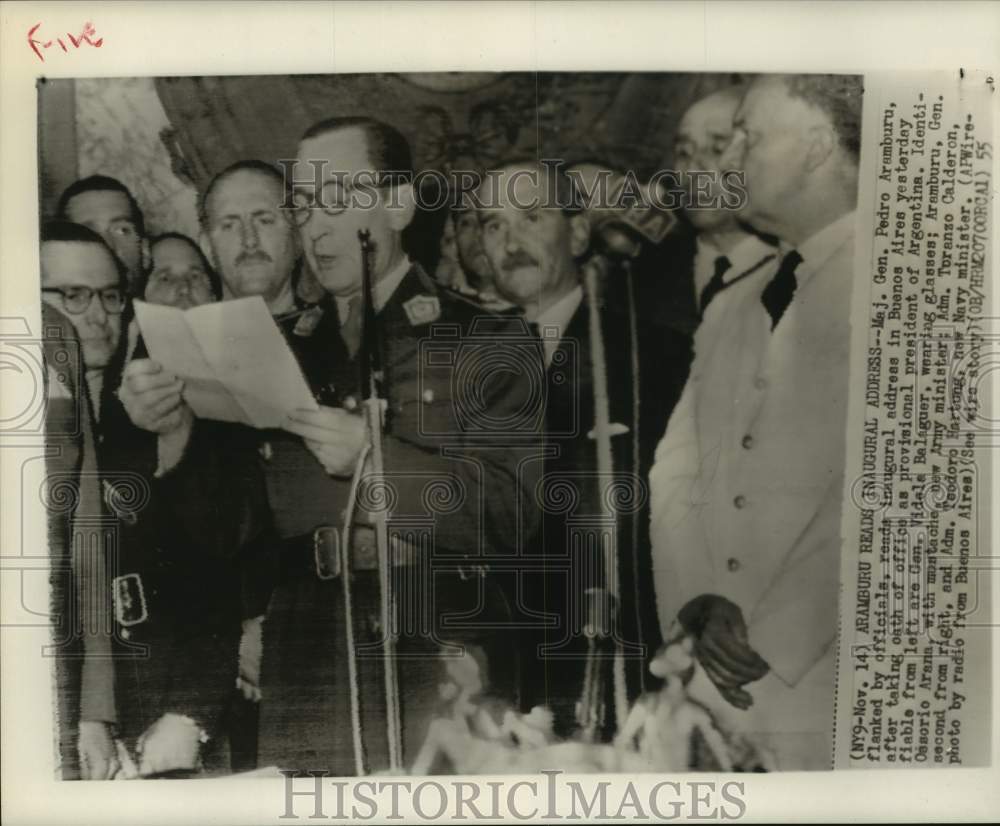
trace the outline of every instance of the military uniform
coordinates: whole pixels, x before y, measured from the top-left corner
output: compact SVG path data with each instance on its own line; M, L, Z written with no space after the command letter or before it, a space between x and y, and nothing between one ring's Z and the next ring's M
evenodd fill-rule
M531 465L518 469L522 459L537 452L541 416L522 371L510 370L511 354L526 343L513 332L509 350L501 338L511 330L509 319L485 314L444 294L416 265L407 272L377 315L386 402L383 445L398 622L404 759L411 759L422 742L429 716L439 704L440 660L435 655L447 640L486 649L494 689L511 692L515 683L513 639L498 632L510 616L504 595L486 569L516 563L516 524L533 523ZM362 485L354 518L345 514L352 480L329 475L298 437L282 431L262 432L259 450L275 525L284 542L273 567L274 589L265 626L259 763L302 770L324 769L336 774L354 774L342 585L334 556L316 552L315 529L341 526L351 518L351 580L356 644L374 643L380 634L374 533L365 514L380 506L375 489ZM319 404L360 411L359 363L342 341L336 303L329 299L320 307L279 320ZM378 659L370 652L358 659L362 723L368 771L387 768L383 687Z

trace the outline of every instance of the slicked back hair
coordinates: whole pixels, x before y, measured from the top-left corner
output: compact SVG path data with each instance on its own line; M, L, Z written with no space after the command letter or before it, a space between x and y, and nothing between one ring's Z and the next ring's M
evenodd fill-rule
M257 174L273 179L277 184L280 192L284 193L285 181L282 172L272 164L256 159L248 159L238 161L228 166L219 172L211 179L198 200L198 213L199 221L203 229L209 230L207 205L212 192L228 179L241 172L248 172Z
M392 173L394 183L411 182L414 173L411 150L404 136L395 128L381 121L365 116L345 116L328 118L313 125L302 135L301 142L332 132L353 128L360 129L364 135L369 157L375 172L382 174Z
M543 164L536 157L524 156L502 162L486 172L486 176L506 176L516 169L522 168L537 169L540 176L544 175L554 181L556 202L565 214L570 215L582 212L584 207L582 195L571 176L566 171L576 164Z
M124 287L127 283L127 270L125 266L100 234L83 225L65 220L52 220L42 225L40 233L40 244L51 242L78 243L85 243L96 244L104 249L114 263L119 277L120 286Z
M144 217L135 198L127 187L116 179L105 175L95 174L76 181L64 190L59 199L56 212L59 219L68 220L67 210L70 202L73 198L84 193L105 191L122 193L129 203L130 217L139 235L145 237L145 226Z

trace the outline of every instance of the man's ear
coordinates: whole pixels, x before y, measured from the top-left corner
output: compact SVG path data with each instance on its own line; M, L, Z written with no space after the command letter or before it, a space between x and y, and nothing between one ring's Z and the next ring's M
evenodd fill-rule
M389 217L390 226L397 232L402 232L413 220L416 206L415 201L415 196L412 184L408 183L402 183L393 186L386 196L387 200L383 204Z
M591 230L590 223L584 215L580 214L574 214L569 218L570 240L570 246L571 252L574 258L578 258L586 252L590 245Z
M837 138L832 127L825 125L814 125L806 131L807 143L807 150L805 160L806 169L810 171L822 166L835 150L837 145Z

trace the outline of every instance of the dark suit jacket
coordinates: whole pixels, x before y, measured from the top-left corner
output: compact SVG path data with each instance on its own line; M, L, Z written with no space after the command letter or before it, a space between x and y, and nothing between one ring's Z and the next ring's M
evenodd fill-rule
M113 672L110 658L109 611L105 581L100 574L103 560L102 543L92 544L93 554L82 554L86 536L103 517L103 512L93 419L78 338L69 318L43 303L43 354L46 372L46 465L48 480L48 525L51 595L59 719L59 746L64 779L79 777L76 743L77 724L80 720L115 722L115 709Z
M137 736L166 711L190 715L213 734L236 677L236 656L243 615L240 552L265 530L267 523L264 490L250 449L249 430L226 423L197 420L181 462L169 472L157 478L157 435L132 426L121 404L108 392L101 424L101 459L107 499L119 540L113 575L138 577L147 616L138 623L139 606L116 605L117 675L120 725L126 736ZM128 599L138 600L138 589L135 578L128 586ZM134 357L147 355L140 339ZM107 389L116 387L121 377L115 377Z
M547 644L556 646L545 665L531 653L525 671L535 670L536 695L526 705L543 702L566 705L580 689L585 645L579 635L587 618L585 589L604 584L594 519L602 516L602 496L610 496L618 506L615 536L618 547L621 633L631 653L631 692L637 693L644 677L644 664L660 642L650 579L647 478L656 446L685 382L690 360L690 339L683 333L640 317L636 325L638 372L633 363L631 320L620 304L610 303L600 314L606 356L610 422L627 427L627 432L612 437L614 496L606 481L598 476L596 440L589 435L596 424L590 326L591 307L584 298L565 330L547 375L546 447L555 454L546 459L542 498L545 509L543 524L531 544L534 552L546 560L545 580L528 589L532 610L544 610L559 616L559 627L543 635ZM564 644L566 634L559 629L566 629L577 638ZM640 658L638 646L644 647L647 656ZM562 658L574 656L576 663Z
M639 316L646 322L667 328L681 335L692 336L700 321L694 290L694 260L696 249L696 235L688 223L682 222L657 245L645 245L637 259L632 264L635 304ZM607 306L622 315L628 312L627 290L617 285L607 296Z

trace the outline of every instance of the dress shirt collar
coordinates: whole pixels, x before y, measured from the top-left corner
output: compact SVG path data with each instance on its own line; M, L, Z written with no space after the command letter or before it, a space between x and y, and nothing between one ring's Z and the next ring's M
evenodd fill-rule
M581 303L583 296L583 288L578 285L532 320L539 329L539 334L542 338L546 367L550 365L555 352L558 348L566 329Z
M412 267L412 263L409 257L404 256L398 264L373 285L373 299L376 313L381 311ZM357 294L345 296L335 296L339 317L343 323L347 318L351 299Z

